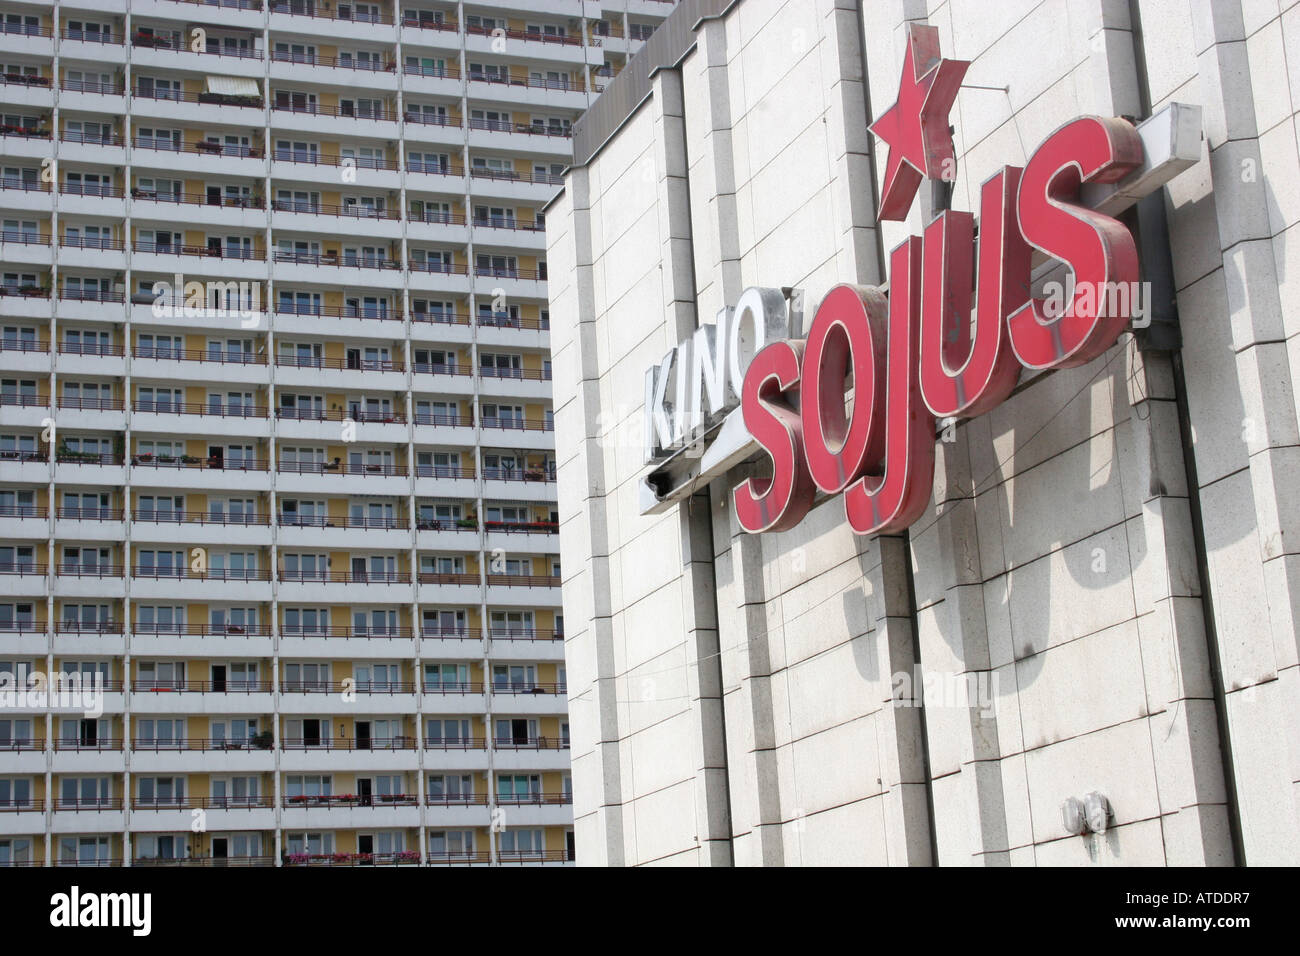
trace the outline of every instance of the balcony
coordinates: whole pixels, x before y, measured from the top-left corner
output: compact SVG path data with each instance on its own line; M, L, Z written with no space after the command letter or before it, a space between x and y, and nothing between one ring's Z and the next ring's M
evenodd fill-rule
M308 516L287 515L282 513L277 519L280 547L315 547L335 550L352 548L357 542L356 530L361 529L366 531L365 539L366 547L384 550L410 548L411 536L409 521L405 516L388 518Z
M121 346L105 345L85 345L64 341L57 346L59 375L71 375L120 376L125 374L124 350ZM60 399L60 407L65 407L61 404L66 399Z
M481 629L476 628L428 626L420 630L420 653L422 657L454 660L481 659L484 653ZM423 694L482 695L483 684L432 682L426 681L423 686ZM442 706L440 695L438 706ZM427 706L431 706L433 702L427 702Z
M270 491L269 462L263 459L231 459L190 456L158 456L151 454L136 454L131 456L131 468L132 482L137 486L201 490ZM180 426L179 434L189 434L195 430L192 426ZM132 520L176 520L168 518L148 518L137 515Z
M144 798L137 796L131 799L132 821L135 828L156 831L188 831L195 818L194 809L202 810L207 831L211 833L228 830L269 830L275 827L274 801L270 796L232 797L187 796L180 797L164 797ZM234 866L271 865L271 857L237 857L216 859L199 857L180 860L135 860L132 865L193 865L204 866L227 865ZM264 860L268 862L254 863L248 860Z
M470 169L471 193L476 197L502 199L540 205L550 200L563 183L563 177L549 173L521 173L516 171L491 169L483 166L477 166Z
M209 568L200 574L187 568L162 568L136 565L131 571L133 599L165 599L178 597L201 601L232 601L236 600L267 601L271 600L270 569L229 569Z
M296 104L280 100L272 104L271 123L272 129L278 131L297 131L320 135L375 138L385 140L397 140L399 131L398 114L388 107L360 109L322 105L317 103Z
M132 268L147 272L161 272L168 275L183 274L203 274L220 276L224 280L264 281L269 277L265 254L257 250L228 246L184 245L180 244L137 241L133 245Z
M269 741L259 739L243 741L206 738L174 738L162 739L138 737L132 743L131 749L133 773L269 773L274 769L275 757Z
M280 770L287 772L306 770L318 771L327 770L337 772L351 770L388 770L400 772L408 770L414 760L415 738L408 736L386 738L336 738L324 739L302 738L281 738L282 752Z
M304 462L282 461L277 465L277 486L284 492L340 494L345 492L384 497L404 495L409 491L408 470L406 464L350 462L346 463L336 458L328 462ZM357 485L354 479L364 479L363 485ZM344 475L354 480L345 480Z
M223 403L219 402L197 403L137 399L132 402L133 428L137 430L188 435L198 434L212 436L268 438L270 431L267 406ZM200 465L201 461L191 456L182 456L183 464Z
M7 210L49 214L52 208L52 183L36 181L28 181L12 176L0 176L0 201Z
M137 679L131 683L131 707L135 714L169 714L179 711L189 714L231 715L236 714L262 715L273 711L272 684L268 681L227 680L218 682L201 681ZM239 749L232 741L213 749Z
M66 562L56 567L56 578L53 589L55 595L64 598L125 598L125 582L123 565L85 565Z
M354 659L402 658L411 656L413 651L412 643L413 629L401 626L389 627L369 626L363 627L341 626L303 626L281 625L280 656L335 659L341 654Z
M0 539L45 539L48 534L48 507L33 505L2 505L0 509Z
M360 42L393 43L397 37L392 16L384 12L376 15L358 13L351 5L337 3L332 10L311 0L270 0L270 28L272 33L285 32Z

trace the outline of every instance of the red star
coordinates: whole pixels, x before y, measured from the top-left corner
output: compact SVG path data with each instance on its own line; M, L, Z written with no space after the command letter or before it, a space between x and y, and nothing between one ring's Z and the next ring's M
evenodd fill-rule
M970 62L940 58L937 27L910 23L898 98L895 104L868 128L890 146L878 219L905 220L922 177L937 179L954 169L955 153L947 118Z

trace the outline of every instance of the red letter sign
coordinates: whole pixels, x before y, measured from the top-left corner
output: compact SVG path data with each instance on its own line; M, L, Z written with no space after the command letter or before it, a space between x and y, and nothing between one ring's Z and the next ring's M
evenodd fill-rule
M1050 136L1031 157L1021 180L1018 197L1019 224L1024 237L1033 247L1067 263L1074 272L1075 296L1059 318L1044 315L1043 300L1031 299L1007 320L1014 352L1025 366L1034 369L1077 366L1092 360L1110 346L1131 317L1108 306L1112 291L1118 283L1134 284L1138 277L1138 256L1130 231L1113 218L1073 203L1083 182L1104 183L1117 182L1142 163L1141 139L1132 124L1118 118L1084 117L1069 123Z
M808 469L816 485L827 493L837 493L862 474L866 466L879 460L884 448L884 377L875 371L884 367L888 311L887 298L877 289L846 285L834 287L820 303L804 351L801 413ZM851 421L846 421L843 386L851 358L854 387L854 407Z
M920 386L927 406L934 415L972 417L994 408L1012 392L1021 368L1011 350L1005 322L1012 309L1021 302L1028 287L1030 250L1021 237L1015 215L1015 197L1022 170L1008 166L983 184L981 192L981 226L978 254L978 281L974 343L970 331L972 276L973 217L969 212L945 211L925 229L920 351Z
M883 477L863 476L844 491L846 517L853 531L859 535L902 530L918 518L927 505L932 493L934 462L934 418L923 403L917 381L920 300L921 240L912 236L891 253L888 359L886 391L886 428Z
M750 478L735 488L734 497L737 521L744 530L751 533L785 530L798 524L809 510L816 490L805 465L800 414L789 407L774 403L773 399L785 391L798 395L804 343L801 339L772 342L755 355L745 375L742 400L743 420L750 433L773 460L772 478Z

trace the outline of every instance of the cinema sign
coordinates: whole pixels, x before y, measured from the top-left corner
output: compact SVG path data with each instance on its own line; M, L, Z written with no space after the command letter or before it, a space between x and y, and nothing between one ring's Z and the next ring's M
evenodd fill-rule
M889 289L840 284L825 294L804 335L799 293L752 287L711 326L703 326L646 373L645 452L652 469L642 485L642 513L662 512L729 468L759 453L770 462L770 477L751 477L733 489L737 521L749 533L784 530L799 524L819 493L842 496L848 524L859 535L902 530L924 513L932 490L937 420L972 417L991 410L1011 395L1023 371L1083 365L1105 352L1134 318L1140 266L1133 235L1114 217L1200 159L1200 109L1174 103L1137 127L1122 118L1083 117L1067 123L1047 138L1022 167L1005 166L981 186L979 242L973 213L947 210L889 253ZM939 178L954 167L947 115L968 64L939 58L936 28L911 26L898 102L871 127L891 148L882 191L881 218L904 219L923 178ZM1073 279L1069 298L1032 296L1044 279L1068 269ZM854 391L846 408L845 383L851 373Z

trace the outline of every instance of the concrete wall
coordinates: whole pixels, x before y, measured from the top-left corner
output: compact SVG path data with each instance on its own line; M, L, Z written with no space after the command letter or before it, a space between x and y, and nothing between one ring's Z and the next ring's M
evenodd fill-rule
M1138 0L1144 57L1136 56L1129 3L1110 0L870 0L744 0L702 24L680 69L657 72L652 94L587 166L574 168L547 216L576 832L580 860L590 864L1202 864L1299 862L1300 697L1297 662L1297 402L1291 379L1300 372L1300 180L1295 113L1300 101L1300 5L1254 0ZM1205 157L1165 190L1183 341L1181 354L1140 352L1129 333L1093 364L1036 377L1000 408L956 427L953 442L939 442L932 506L906 535L863 538L849 532L838 497L819 505L796 530L755 537L738 532L728 498L744 467L662 516L639 515L643 373L749 285L802 287L810 308L837 282L879 283L881 256L929 220L926 186L909 222L876 225L869 123L896 99L906 20L937 25L944 55L973 61L951 117L959 161L952 207L978 211L978 186L1004 164L1021 165L1045 135L1081 114L1140 116L1144 88L1154 109L1173 99L1204 107ZM1060 803L1095 789L1108 796L1116 816L1105 836L1067 837L1060 824ZM1188 406L1193 461L1185 461L1178 398ZM922 709L902 673L933 681ZM988 689L985 701L956 695L959 686Z

